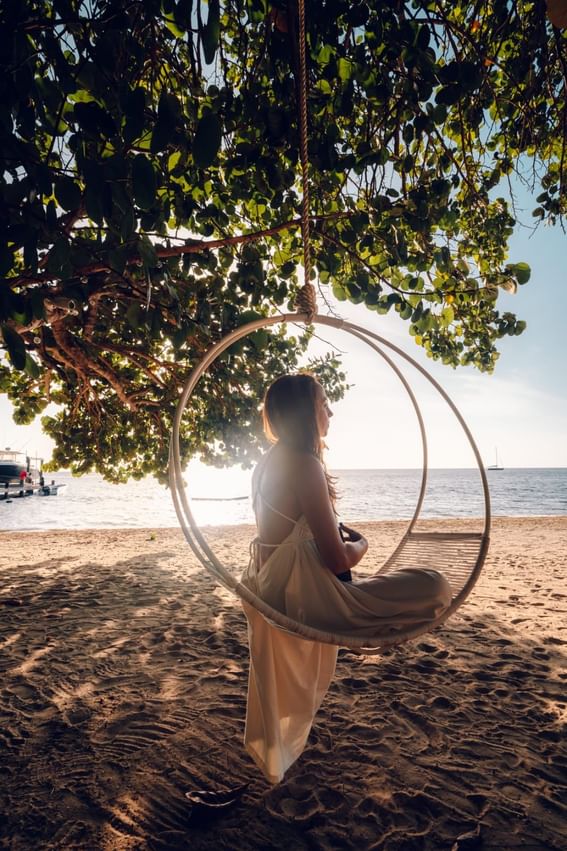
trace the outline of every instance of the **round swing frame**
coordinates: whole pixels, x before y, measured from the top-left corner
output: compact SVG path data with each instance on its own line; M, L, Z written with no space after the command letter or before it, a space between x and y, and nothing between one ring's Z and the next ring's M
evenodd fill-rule
M169 456L169 479L174 505L184 536L204 568L222 585L258 611L274 626L308 640L345 647L362 654L375 654L414 638L442 624L464 603L477 581L484 563L489 544L491 515L488 482L480 454L470 430L456 406L436 380L418 363L405 352L386 339L353 323L332 317L297 312L258 319L238 328L213 345L193 370L183 388L177 408L171 436ZM418 419L422 448L422 473L420 490L415 510L402 538L376 575L387 574L407 566L435 567L447 578L453 590L453 600L448 609L435 619L385 634L379 631L373 638L328 632L297 622L270 606L232 575L214 553L202 533L192 513L184 486L180 452L180 428L183 414L200 379L213 362L230 346L253 332L278 324L299 323L322 325L342 330L363 341L381 357L394 372L406 390ZM385 347L406 361L428 380L450 408L464 432L473 452L480 474L484 503L484 522L482 532L425 532L416 530L426 490L428 473L427 435L421 410L410 384L398 366L381 347Z

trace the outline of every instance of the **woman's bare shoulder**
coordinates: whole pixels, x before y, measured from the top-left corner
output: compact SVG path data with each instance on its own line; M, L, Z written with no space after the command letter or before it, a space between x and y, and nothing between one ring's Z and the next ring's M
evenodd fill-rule
M296 485L302 486L306 483L313 483L325 481L324 469L322 463L317 457L310 453L292 449L288 449L286 455L282 460L287 472L289 479Z
M323 475L323 468L321 462L313 455L278 443L259 462L254 472L253 482L259 481L259 479L296 481Z

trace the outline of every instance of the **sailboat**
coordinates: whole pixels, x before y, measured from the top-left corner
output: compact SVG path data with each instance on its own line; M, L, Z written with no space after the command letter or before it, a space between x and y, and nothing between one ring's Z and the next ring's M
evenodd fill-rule
M498 453L497 447L496 449L495 447L495 463L491 465L488 465L487 470L492 471L501 471L505 468L503 466L499 464Z

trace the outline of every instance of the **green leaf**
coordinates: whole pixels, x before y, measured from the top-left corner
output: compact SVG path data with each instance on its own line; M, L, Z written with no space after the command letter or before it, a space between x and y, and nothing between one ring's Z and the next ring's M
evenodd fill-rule
M156 199L156 194L157 184L155 171L150 160L142 154L135 156L132 166L132 177L134 198L139 207L145 210L152 207Z
M26 352L25 357L25 364L24 368L26 372L30 377L34 378L38 378L40 375L40 370L36 361L32 358L30 354Z
M32 308L32 314L34 319L41 320L45 318L44 297L41 292L36 289L31 289L30 296Z
M74 111L75 120L79 123L80 127L91 136L102 136L111 137L116 131L116 127L114 121L108 112L93 101L85 103L79 103L75 104Z
M181 109L180 103L175 96L163 90L158 107L158 118L153 130L150 147L150 150L154 153L164 150L173 139L176 131L176 126Z
M185 35L184 30L180 29L170 15L165 17L165 24L168 30L177 38L181 38Z
M514 276L520 285L526 284L530 280L531 274L531 269L529 265L525 262L521 262L516 264L513 264L512 268Z
M145 89L138 87L136 89L129 91L125 99L124 109L126 116L126 121L123 132L123 136L126 143L130 143L139 138L143 133L145 125Z
M20 371L24 371L26 364L26 351L23 339L15 330L6 324L0 326L4 343L7 349L11 361L14 368Z
M344 82L348 82L352 75L352 63L348 60L341 57L338 62L338 68L339 78Z
M268 345L269 338L268 333L265 329L261 329L250 336L250 340L258 351L262 352L265 351Z
M220 29L220 9L219 0L209 0L209 9L207 22L203 28L202 39L204 57L207 64L211 64L214 60L219 41Z
M168 162L167 166L170 173L173 172L176 167L181 159L182 155L181 151L177 150L170 154L168 158Z
M54 194L61 207L66 211L70 211L78 209L81 203L81 199L82 195L80 186L71 178L67 176L62 176L57 179L55 183L55 189Z
M135 233L137 224L137 219L134 211L132 207L128 207L121 217L119 230L122 240L125 241Z
M348 297L345 288L335 283L332 286L333 295L340 301L346 301Z
M57 208L54 200L52 199L47 203L46 214L46 221L49 229L53 231L57 230L58 223L57 216Z
M151 153L157 153L165 149L172 140L175 133L175 128L169 120L159 118L154 127L151 138L150 149Z
M103 198L102 196L101 185L91 182L87 184L85 192L85 205L88 217L93 221L99 224L103 224L104 218Z
M64 237L60 237L54 244L49 254L46 267L49 273L62 278L72 275L72 267L70 259L70 245L68 239Z
M217 115L209 112L204 115L199 121L193 144L193 157L196 165L202 168L208 167L215 161L221 144L222 134L221 122Z
M171 4L173 8L175 21L184 32L190 29L192 24L191 18L192 12L193 0L177 0L177 3L172 2Z
M458 102L458 101L465 93L459 84L452 84L439 90L436 94L436 101L438 105L450 106Z
M332 47L328 44L324 44L320 49L317 55L317 61L322 65L326 65L330 60L333 54Z

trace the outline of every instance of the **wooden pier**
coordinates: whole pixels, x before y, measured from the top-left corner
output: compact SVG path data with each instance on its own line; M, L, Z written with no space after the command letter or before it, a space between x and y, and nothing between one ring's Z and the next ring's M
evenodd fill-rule
M13 483L0 485L0 501L5 501L9 502L15 499L21 499L39 494L43 496L52 496L57 495L58 490L66 487L66 483L57 484L53 483L46 483L43 485L36 483L25 483L23 486L19 483Z

